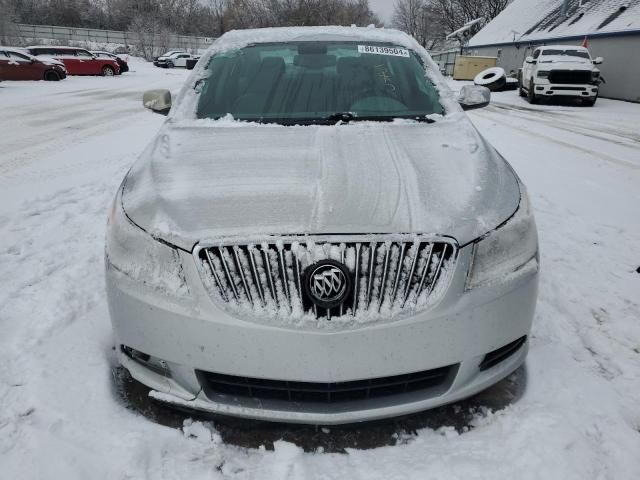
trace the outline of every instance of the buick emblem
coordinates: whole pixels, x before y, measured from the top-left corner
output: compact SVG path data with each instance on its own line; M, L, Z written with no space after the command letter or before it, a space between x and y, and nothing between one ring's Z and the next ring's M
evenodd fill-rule
M324 260L306 268L304 285L306 293L309 298L315 305L325 308L333 308L342 304L345 300L350 290L351 284L351 280L350 275L346 267L341 263L331 260Z

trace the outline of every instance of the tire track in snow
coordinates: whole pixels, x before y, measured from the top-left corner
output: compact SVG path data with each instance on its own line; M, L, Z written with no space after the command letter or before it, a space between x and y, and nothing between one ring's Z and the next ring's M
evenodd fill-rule
M98 121L89 121L90 117L80 119L74 118L72 122L57 125L55 130L48 129L46 134L41 132L5 146L3 152L3 157L7 156L0 164L0 176L4 177L3 180L9 180L9 174L45 157L49 151L63 148L73 144L90 142L95 137L107 133L109 128L126 118L130 121L135 118L134 114L147 114L140 107L133 108L119 108L99 117Z
M607 128L602 125L586 121L582 118L577 117L572 119L564 111L558 112L542 110L526 109L504 104L495 103L486 108L489 111L496 111L503 110L520 119L527 121L532 121L531 116L523 112L528 112L535 115L535 122L545 124L554 128L577 134L599 139L605 142L611 142L629 148L637 148L640 141L640 135L637 135L632 132L624 132L617 130ZM584 125L577 124L578 121L584 123ZM549 116L554 117L549 120ZM567 118L565 121L563 117Z
M544 133L537 131L535 132L530 129L515 125L496 112L482 111L477 110L473 114L499 124L510 129L518 131L537 138L543 138L547 141L579 151L599 160L603 160L613 164L625 167L635 171L640 171L640 165L616 158L600 151L595 151L580 144L559 139ZM571 131L571 133L588 137L590 138L593 135ZM523 118L526 122L535 123L535 122ZM603 140L606 142L610 142L610 140Z

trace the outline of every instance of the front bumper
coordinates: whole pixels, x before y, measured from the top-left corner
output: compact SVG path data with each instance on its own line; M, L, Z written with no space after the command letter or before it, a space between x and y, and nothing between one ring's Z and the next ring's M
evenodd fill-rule
M440 303L432 309L395 322L352 326L343 330L327 331L252 323L231 317L213 302L204 288L192 257L186 253L181 253L191 297L187 299L166 299L135 283L126 276L107 265L107 287L109 306L121 363L128 369L133 377L152 388L151 397L180 407L253 419L315 424L343 424L403 415L435 407L473 395L509 375L523 363L528 347L527 342L497 365L482 371L480 365L486 354L529 334L537 297L538 269L528 271L507 282L464 292L464 284L472 250L468 247L461 250L450 288ZM196 370L232 376L295 382L345 382L393 376L439 368L453 365L449 378L436 388L363 400L326 404L270 400L213 393L202 386ZM122 351L121 344L160 360L166 368L160 371L133 359Z
M583 85L559 84L553 84L548 83L544 84L535 84L535 95L552 96L566 96L586 98L592 98L598 96L598 86L589 84Z

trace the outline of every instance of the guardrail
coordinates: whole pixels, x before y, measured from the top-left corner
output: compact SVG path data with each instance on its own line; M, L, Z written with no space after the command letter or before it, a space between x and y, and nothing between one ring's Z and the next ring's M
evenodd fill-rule
M36 40L48 40L64 42L91 42L105 44L135 45L137 43L135 34L125 31L103 30L98 29L78 28L43 25L15 24L18 37L15 43L20 43L23 39ZM157 35L158 43L166 43L167 49L187 49L200 50L208 48L216 38L210 37L205 37L178 35L167 35L163 36Z

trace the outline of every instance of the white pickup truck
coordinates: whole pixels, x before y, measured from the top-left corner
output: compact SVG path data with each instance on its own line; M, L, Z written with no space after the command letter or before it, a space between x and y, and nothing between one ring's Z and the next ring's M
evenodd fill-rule
M583 103L589 106L593 106L598 96L598 86L600 82L600 70L595 66L602 63L603 59L599 57L592 59L587 48L579 46L557 45L549 45L536 48L532 56L526 58L519 76L519 92L522 97L527 97L530 103L535 103L542 97L555 97L559 96L581 98Z

